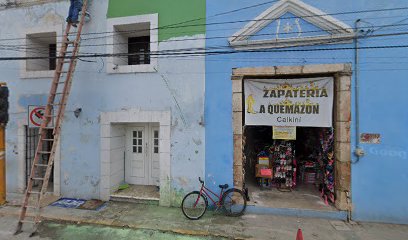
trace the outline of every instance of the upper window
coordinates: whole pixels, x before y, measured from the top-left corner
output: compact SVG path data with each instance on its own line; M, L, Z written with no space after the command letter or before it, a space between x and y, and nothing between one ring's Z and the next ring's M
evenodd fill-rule
M28 60L22 61L22 65L21 78L52 78L54 75L54 70L56 69L57 57L57 33L54 31L52 32L30 33L25 35L26 37L26 41L25 56Z
M157 71L157 58L152 57L152 53L156 52L158 48L158 32L157 28L158 14L148 14L150 15L145 15L108 19L108 32L113 32L112 36L107 39L107 52L113 56L108 59L107 70L108 73L123 73L146 72L153 72Z
M56 66L56 35L55 31L50 33L27 34L27 43L26 54L27 58L26 67L26 71L46 71L55 70ZM37 58L39 59L29 59L31 57Z

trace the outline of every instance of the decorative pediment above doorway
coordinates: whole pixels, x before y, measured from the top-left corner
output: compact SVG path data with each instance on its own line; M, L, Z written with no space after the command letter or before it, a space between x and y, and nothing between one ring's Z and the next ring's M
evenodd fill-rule
M232 47L236 49L254 49L277 48L311 45L322 44L332 44L348 42L354 38L354 33L353 28L316 8L304 3L299 0L281 0L275 4L251 21L242 29L229 38L229 42Z

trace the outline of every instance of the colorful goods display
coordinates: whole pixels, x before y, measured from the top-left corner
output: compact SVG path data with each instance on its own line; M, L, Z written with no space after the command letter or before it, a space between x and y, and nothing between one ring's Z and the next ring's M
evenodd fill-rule
M320 137L322 149L321 148L320 163L324 170L324 177L322 186L321 191L321 195L324 200L326 205L328 205L328 199L333 203L335 202L335 197L334 188L335 184L334 177L334 147L333 149L334 132L332 128L328 128L330 129L325 129L321 131Z
M296 173L296 166L295 157L294 142L292 141L278 140L274 140L273 146L269 148L271 154L272 160L272 165L274 172L274 179L275 183L277 183L279 188L290 189L296 185L295 177Z
M274 186L280 189L292 190L299 184L314 186L319 190L323 199L326 204L330 202L334 203L335 199L334 162L334 132L333 128L303 128L301 132L302 134L302 140L272 140L268 145L264 145L257 155L256 177L257 177L262 188L265 184L269 186ZM261 165L264 172L268 172L267 177L260 175ZM270 173L273 179L268 178Z

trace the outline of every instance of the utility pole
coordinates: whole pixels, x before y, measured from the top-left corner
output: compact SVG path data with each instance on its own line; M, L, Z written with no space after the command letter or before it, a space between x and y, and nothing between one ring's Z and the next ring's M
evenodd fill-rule
M6 171L5 150L5 128L8 121L8 96L9 94L7 86L5 83L0 83L0 205L1 205L5 204L6 200Z

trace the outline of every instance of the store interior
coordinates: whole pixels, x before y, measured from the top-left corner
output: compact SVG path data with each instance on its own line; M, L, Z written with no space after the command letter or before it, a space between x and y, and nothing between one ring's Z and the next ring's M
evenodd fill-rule
M334 137L333 128L309 127L296 127L296 140L289 140L273 139L273 127L269 126L245 126L244 131L244 174L245 186L248 190L249 205L276 208L292 208L329 211L336 211L334 205L335 201L334 188Z

